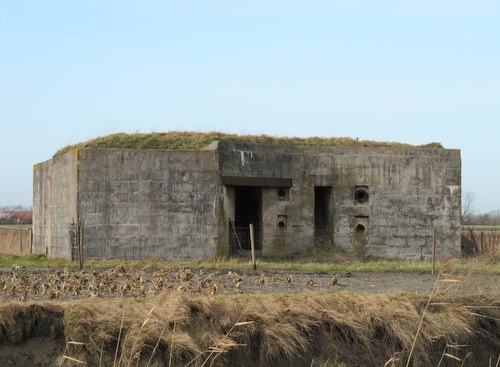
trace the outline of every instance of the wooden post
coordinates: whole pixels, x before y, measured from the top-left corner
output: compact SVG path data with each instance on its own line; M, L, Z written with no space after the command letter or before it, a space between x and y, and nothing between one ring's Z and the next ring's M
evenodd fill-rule
M23 252L23 245L22 238L21 225L19 225L18 228L19 228L18 233L19 231L20 248L20 253L22 256Z
M435 272L436 254L436 231L437 230L433 229L432 236L432 274L436 273Z
M483 253L484 249L484 233L482 230L480 233L480 248L479 250L481 255Z
M80 224L80 222L77 223L79 223L78 227L79 231L79 265L80 269L83 269L83 239L84 233L83 228Z
M33 230L31 227L29 230L29 254L32 254L33 252L33 248L32 250L33 244Z
M256 270L256 262L255 251L254 232L254 228L252 223L249 224L250 232L251 251L252 262L253 266L253 270Z

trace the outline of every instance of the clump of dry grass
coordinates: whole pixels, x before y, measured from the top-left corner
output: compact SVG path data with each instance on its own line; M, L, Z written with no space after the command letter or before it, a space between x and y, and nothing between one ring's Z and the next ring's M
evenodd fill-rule
M127 366L209 366L213 365L274 366L399 366L452 366L456 361L465 366L482 365L489 352L495 358L500 345L500 302L498 288L487 293L480 291L480 285L471 282L468 271L462 269L451 261L442 267L431 296L408 293L373 294L358 294L343 292L333 294L311 293L296 295L271 294L204 297L190 297L173 292L165 292L158 297L139 300L128 298L90 299L59 304L51 303L13 303L0 305L0 343L20 343L33 336L65 337L59 349L65 357L60 360L63 366L80 365L85 361L88 365L122 367Z
M364 140L357 140L345 137L310 137L306 138L292 137L276 137L264 135L243 135L229 134L218 132L193 132L171 131L162 133L138 133L132 134L118 133L100 137L76 144L67 146L59 150L54 156L62 154L74 149L91 148L154 149L201 149L207 146L214 141L224 141L269 144L294 145L307 146L346 146L369 147L389 147L412 148L429 148L440 149L444 147L439 143L432 143L416 146L408 144L393 142L379 142Z
M159 298L140 302L129 299L113 300L96 300L73 303L66 311L66 335L69 340L79 340L88 346L85 354L74 354L75 359L92 361L103 360L103 365L132 366L153 363L168 366L236 365L247 366L310 366L312 360L337 366L383 365L390 359L393 366L403 366L413 345L411 366L424 366L441 358L445 345L476 345L488 339L491 346L499 342L498 321L491 313L499 310L482 308L478 305L467 307L448 295L434 295L431 304L426 307L428 300L425 296L405 293L383 294L357 294L342 292L335 294L311 293L304 295L266 295L192 298L167 292ZM207 363L216 352L218 358ZM421 317L425 308L425 317ZM242 321L241 326L234 328Z
M467 282L472 273L470 271L466 273L458 271L459 259L453 259L444 263L437 276L436 280L423 308L411 348L406 359L405 367L415 365L414 361L420 359L414 355L418 353L416 347L420 338L424 337L424 326L430 322L429 314L433 307L443 307L447 311L452 310L457 307L475 309L476 313L472 311L466 316L474 316L478 328L485 338L487 345L492 340L491 350L497 350L499 342L498 321L499 310L498 299L498 293L495 289L489 296L482 293L481 288ZM461 366L465 365L466 360L473 353L467 351L468 345L467 340L474 340L474 334L479 331L464 322L460 323L447 323L447 318L442 318L433 329L439 331L444 324L446 329L441 330L441 334L452 332L459 334L464 332L471 336L461 340L457 338L446 340L438 365L441 366L445 358L461 362ZM456 294L466 291L468 287L476 288L475 299L466 306L457 302ZM483 317L496 325L493 329L484 324ZM449 351L462 352L461 357ZM443 301L436 298L448 298ZM488 312L485 315L484 310L497 312ZM480 309L484 313L478 313ZM464 351L469 352L464 355Z

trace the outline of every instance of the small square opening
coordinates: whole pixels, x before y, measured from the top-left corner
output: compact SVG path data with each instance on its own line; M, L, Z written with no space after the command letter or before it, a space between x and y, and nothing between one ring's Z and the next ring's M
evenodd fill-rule
M369 216L360 215L356 215L353 219L353 232L357 235L366 235L368 234L369 226Z
M289 188L285 188L283 187L281 188L277 188L276 191L278 200L289 200Z
M287 227L287 216L285 215L278 215L277 220L277 229L280 230L285 230Z

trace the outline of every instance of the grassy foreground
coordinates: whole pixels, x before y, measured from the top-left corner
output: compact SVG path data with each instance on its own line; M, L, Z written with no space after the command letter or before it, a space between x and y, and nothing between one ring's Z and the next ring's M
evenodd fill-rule
M385 272L389 271L400 272L409 272L430 273L432 269L432 263L385 259L364 259L360 260L353 257L348 258L344 257L330 262L319 262L306 259L288 260L273 260L261 259L257 261L257 270L291 270L352 272L356 271L365 272ZM84 268L89 269L104 269L115 268L119 266L130 267L141 269L160 269L165 267L174 268L188 267L194 269L243 270L252 268L251 262L244 259L233 258L229 259L223 258L185 261L139 260L89 260L84 262ZM42 268L75 269L79 266L78 262L61 259L49 259L43 255L0 255L0 266L9 267L16 265L28 268ZM488 256L464 258L459 261L457 266L458 270L484 274L500 274L500 261L496 258ZM436 269L440 268L443 263L437 261Z

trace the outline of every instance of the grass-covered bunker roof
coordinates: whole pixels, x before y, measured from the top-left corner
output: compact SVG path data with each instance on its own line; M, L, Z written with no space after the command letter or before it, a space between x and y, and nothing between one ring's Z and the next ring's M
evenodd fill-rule
M59 150L54 156L60 155L74 149L93 148L149 149L201 149L207 146L214 141L226 141L265 144L272 144L306 146L326 146L379 147L422 148L428 148L443 149L442 145L436 142L416 146L408 144L393 142L380 142L364 140L359 140L343 137L309 137L305 138L295 137L278 137L263 135L243 135L229 134L218 132L189 132L171 131L162 133L136 133L132 134L118 133L100 137L72 145L69 145Z

